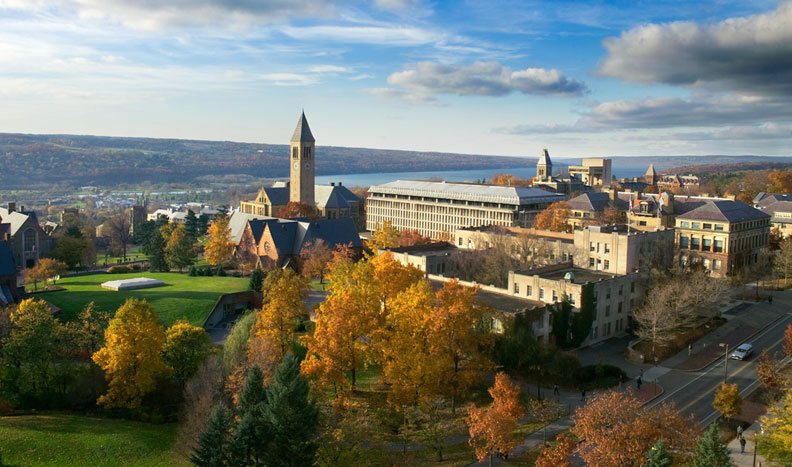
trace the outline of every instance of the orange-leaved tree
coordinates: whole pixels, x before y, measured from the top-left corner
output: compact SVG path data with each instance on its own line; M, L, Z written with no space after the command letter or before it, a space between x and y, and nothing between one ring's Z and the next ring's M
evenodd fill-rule
M429 318L431 353L439 368L437 384L439 394L450 398L452 411L455 415L456 402L465 394L472 383L480 379L483 373L491 367L491 363L481 351L491 345L491 335L484 325L484 318L489 310L476 299L477 289L461 285L456 279L445 284L436 294L435 305Z
M571 227L567 221L571 215L570 206L566 201L560 201L551 204L537 215L534 221L534 228L540 230L547 230L561 232L571 232Z
M318 277L320 281L320 285L324 283L324 278L332 264L333 257L333 253L327 246L322 239L318 239L307 243L302 250L300 254L302 262L301 274L307 279Z
M210 225L207 232L208 240L204 250L206 261L213 266L221 266L229 264L233 261L234 245L231 239L231 230L229 226L229 218L225 216L218 216Z
M732 384L730 385L724 382L716 393L713 402L713 407L722 413L722 415L728 419L741 413L742 405L742 401L737 384Z
M386 252L370 260L373 267L372 279L380 300L382 314L387 315L389 301L418 281L423 277L423 272L419 269L412 266L405 266L396 260L391 253Z
M301 202L291 201L282 207L276 212L275 216L281 218L291 218L304 217L310 219L317 219L317 214L315 208L307 203Z
M492 404L488 407L480 408L473 406L468 409L468 422L470 438L469 443L473 448L479 461L483 461L494 454L499 454L505 457L519 444L519 438L514 432L518 425L518 419L524 411L519 399L520 391L518 386L511 382L505 373L499 372L496 376L494 385L488 390L493 399Z
M366 245L375 255L379 249L390 248L398 245L399 237L399 233L397 229L393 227L392 222L387 220L381 223L377 223L371 238L367 240Z
M642 403L633 394L611 391L593 396L586 405L577 409L573 417L574 425L570 431L581 441L576 452L587 465L642 465L650 448L661 438L667 443L670 448L679 452L691 452L696 439L691 419L686 419L672 406L667 405L651 408L644 408Z
M55 278L67 270L66 264L53 258L41 258L35 266L23 270L22 274L25 278L25 284L34 284L34 290L37 290L37 285L39 281L44 281L46 286L47 281L52 280L55 282Z
M548 447L542 450L534 465L537 467L574 467L571 458L577 444L574 438L566 434L562 433L556 438L557 444L552 447Z
M105 346L97 351L92 358L105 372L108 383L108 393L99 397L97 402L109 408L116 407L135 408L140 406L143 397L154 389L158 378L169 373L172 369L162 362L161 354L165 338L165 332L147 301L130 298L118 309L105 332Z
M388 386L388 401L396 407L409 404L415 406L422 398L434 396L439 367L431 351L431 329L429 318L432 312L434 296L431 286L427 280L415 283L396 297L392 302L380 340L383 380Z
M789 324L784 333L784 340L783 345L784 353L792 359L792 324Z
M274 270L268 274L262 285L263 299L262 309L257 313L257 319L251 330L251 334L268 340L274 343L279 350L281 358L291 349L294 341L294 330L300 318L306 316L303 301L309 291L305 279L299 276L290 268Z
M406 229L399 232L398 242L398 246L404 247L405 246L421 245L426 244L431 242L431 238L421 235L419 231L414 229L412 230Z

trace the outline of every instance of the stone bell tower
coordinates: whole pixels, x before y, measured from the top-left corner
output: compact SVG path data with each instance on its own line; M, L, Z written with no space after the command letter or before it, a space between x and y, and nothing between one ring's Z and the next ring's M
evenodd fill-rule
M290 202L296 202L305 203L315 208L314 194L315 174L315 140L312 134L305 116L303 112L291 139L290 176Z

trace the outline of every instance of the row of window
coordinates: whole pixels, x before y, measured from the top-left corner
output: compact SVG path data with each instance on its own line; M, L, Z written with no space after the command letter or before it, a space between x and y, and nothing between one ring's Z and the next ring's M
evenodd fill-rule
M595 252L600 253L601 249L601 245L603 245L603 250L605 254L609 254L610 252L610 245L607 243L602 244L599 242L590 242L590 252Z
M697 222L693 222L681 220L679 222L681 228L690 228L700 230L707 230L724 231L724 225L722 224L705 223Z
M719 238L712 239L708 238L693 237L681 236L679 242L679 249L687 249L720 253L724 251L724 241Z

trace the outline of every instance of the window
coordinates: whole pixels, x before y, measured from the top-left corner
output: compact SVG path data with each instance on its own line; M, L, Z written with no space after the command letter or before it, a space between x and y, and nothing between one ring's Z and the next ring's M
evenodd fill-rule
M641 226L645 226L647 225L646 221L639 221L639 225Z
M602 260L598 258L597 257L596 264L596 270L602 270Z
M593 258L589 258L589 266L590 268L594 268L595 264L595 259Z
M721 224L715 224L714 229L714 230L718 231L722 231L724 230L724 226Z
M519 293L519 284L515 282L514 285L514 293L517 294Z
M618 304L617 313L620 314L622 313L623 306L623 302L619 302Z
M600 250L600 244L601 243L597 242L596 246L596 250L599 254Z
M719 260L712 260L712 269L718 271L716 270L720 270L721 266L721 261Z
M28 228L24 233L23 241L24 245L24 252L31 252L36 250L36 234L34 229Z
M709 268L710 266L710 260L707 258L706 257L703 261L703 265L705 268Z
M700 250L700 243L701 239L697 237L691 237L691 249L698 250Z
M635 291L635 282L631 282L630 287L630 291L631 293Z
M688 228L689 226L689 222L687 221L680 221L680 227L684 228Z
M605 243L604 248L604 253L606 253L606 254L610 253L610 248L608 243Z
M604 260L604 270L608 270L609 268L609 260Z
M557 292L556 290L552 290L552 298L553 302L557 302L558 301L558 297Z
M605 317L609 317L610 313L610 308L611 308L609 304L605 306Z
M699 222L693 222L692 224L692 228L695 229L700 229L701 227Z
M711 230L712 228L712 224L708 223L704 223L703 225L703 229L707 230Z
M469 249L472 248L472 240L470 239L468 239L467 246Z
M611 290L609 287L606 292L606 299L610 299L611 297Z
M618 295L621 296L623 295L623 285L621 285L620 284L619 289Z
M590 242L590 251L593 252L595 251L595 244L594 242Z
M462 246L463 244L463 239L464 238L460 237L458 239L458 246Z
M683 236L681 237L680 238L680 247L681 249L685 249L689 248L689 237Z
M723 240L715 239L714 243L714 247L713 251L718 253L723 252Z
M545 289L541 288L539 290L539 298L540 300L544 299L544 290Z
M570 293L568 296L569 298L570 304L574 305L575 303L574 298L574 294Z
M703 250L708 251L710 251L712 246L712 240L710 239L705 238L704 240L703 238Z
M530 297L531 295L532 297L532 286L528 285L526 288L526 296Z

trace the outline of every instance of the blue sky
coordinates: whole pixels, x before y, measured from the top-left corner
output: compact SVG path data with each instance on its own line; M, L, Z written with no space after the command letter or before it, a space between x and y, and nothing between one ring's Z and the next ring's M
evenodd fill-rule
M600 2L375 0L371 1L265 0L0 0L0 132L63 133L207 139L286 144L303 108L319 145L384 148L536 157L543 147L558 157L681 154L741 154L792 155L792 2L761 1L646 1Z

